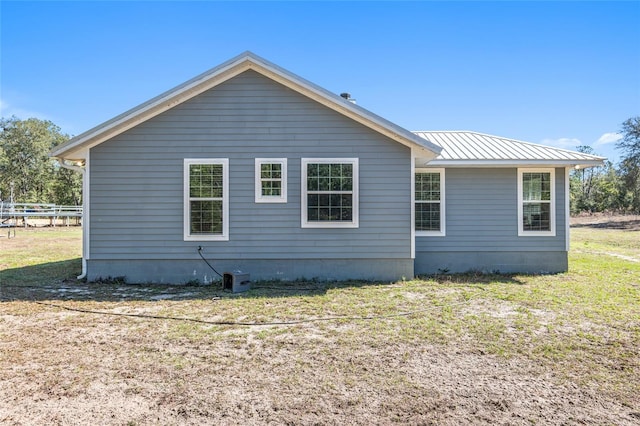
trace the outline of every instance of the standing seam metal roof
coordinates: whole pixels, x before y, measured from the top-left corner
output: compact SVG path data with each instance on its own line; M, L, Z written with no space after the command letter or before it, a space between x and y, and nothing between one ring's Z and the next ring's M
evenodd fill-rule
M507 161L531 161L542 162L546 161L589 162L602 162L605 158L568 150L552 147L501 137L468 131L414 131L413 133L443 148L442 153L433 161L445 163L449 161L476 161L480 160Z

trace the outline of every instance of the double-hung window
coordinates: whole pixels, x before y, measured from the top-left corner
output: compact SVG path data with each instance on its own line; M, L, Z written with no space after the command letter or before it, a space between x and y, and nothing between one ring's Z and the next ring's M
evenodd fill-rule
M414 209L416 235L427 236L445 236L445 173L444 169L417 169L415 173L415 211Z
M359 224L359 194L358 187L359 171L357 158L301 158L302 187L301 208L301 226L309 228L357 228Z
M287 203L287 158L255 158L255 203Z
M518 169L518 236L555 236L555 188L554 169Z
M184 240L194 240L199 241L216 240L225 241L229 239L229 204L228 175L229 159L184 159Z

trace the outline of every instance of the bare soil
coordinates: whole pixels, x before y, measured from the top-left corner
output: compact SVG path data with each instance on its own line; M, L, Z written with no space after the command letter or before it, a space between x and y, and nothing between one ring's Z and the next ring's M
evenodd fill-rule
M46 285L0 288L0 425L325 425L473 425L640 425L640 396L633 394L640 379L640 353L635 338L623 337L640 328L640 316L623 318L619 329L593 330L547 329L544 323L562 324L552 313L509 300L477 299L446 316L446 308L413 316L368 320L313 322L293 325L229 326L175 320L186 317L213 322L224 318L236 300L232 319L279 318L279 308L292 310L326 294L312 291L313 298L258 294L248 297L217 293L206 287L160 288L117 284L105 285L54 280ZM631 379L621 389L588 380L578 349L554 355L554 340L548 339L549 356L530 356L521 352L505 354L487 352L493 335L461 337L431 336L425 326L434 321L433 331L446 333L451 316L504 319L508 327L495 333L513 340L519 348L534 348L529 341L539 337L517 329L519 315L535 315L528 322L540 325L540 335L584 333L584 345L602 345L624 355L596 359L610 371ZM438 300L447 300L458 290L442 286L433 300L415 284L398 283L375 289L398 288L391 294L428 309ZM638 230L640 217L591 216L572 219L572 226ZM337 316L344 307L325 300L326 311L316 315ZM0 239L0 255L10 242ZM345 298L356 292L346 289L340 295ZM259 306L262 313L248 312L252 306ZM517 280L507 285L526 287ZM128 313L145 317L111 315ZM4 268L8 278L12 268Z
M640 230L640 215L626 215L606 213L594 213L590 214L586 213L570 217L570 223L571 227L582 228L609 229L614 229L634 231Z
M382 343L374 336L363 335L344 345L334 335L356 325L346 324L323 327L311 324L280 329L226 329L183 337L177 324L139 319L94 316L43 307L26 315L2 314L2 366L0 389L0 423L15 425L46 424L82 425L91 424L125 425L276 424L326 425L343 424L607 424L630 425L640 422L640 406L627 406L578 383L578 378L557 377L554 372L523 358L507 359L474 351L469 347L452 347L417 341L412 344ZM145 307L146 313L160 313L161 307ZM264 338L260 332L276 332L274 337Z

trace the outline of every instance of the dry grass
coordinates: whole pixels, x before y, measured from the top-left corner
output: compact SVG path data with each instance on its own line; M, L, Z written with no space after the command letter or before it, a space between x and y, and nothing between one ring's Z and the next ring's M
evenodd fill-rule
M69 279L79 272L78 230L19 231L16 240L1 239L0 295L3 299L0 319L0 424L532 424L637 424L640 420L640 263L633 261L640 253L639 232L582 228L574 234L569 273L545 276L443 276L397 283L260 283L249 293L235 296L210 287L129 286L120 284L84 284ZM262 323L254 326L221 325L225 322ZM45 246L49 247L44 258L32 253Z

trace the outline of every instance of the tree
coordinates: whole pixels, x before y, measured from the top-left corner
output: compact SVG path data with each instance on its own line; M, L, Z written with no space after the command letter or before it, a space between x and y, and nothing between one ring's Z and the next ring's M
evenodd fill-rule
M61 168L57 162L49 157L49 153L52 148L66 141L69 137L61 132L61 129L50 121L33 118L22 120L12 117L8 119L0 118L0 190L3 198L8 198L11 182L14 188L14 201L21 202L48 203L61 200L77 200L81 189L80 178L71 176L68 170Z
M640 116L630 118L622 124L621 133L623 137L615 146L623 151L622 160L620 166L620 172L623 183L624 191L623 195L630 208L637 213L640 213Z
M620 195L621 182L617 172L613 165L614 164L607 160L603 166L584 168L576 170L572 170L570 177L570 205L572 214L576 214L582 212L601 212L609 210L619 210L622 206ZM592 155L597 155L591 146L579 146L576 151Z

